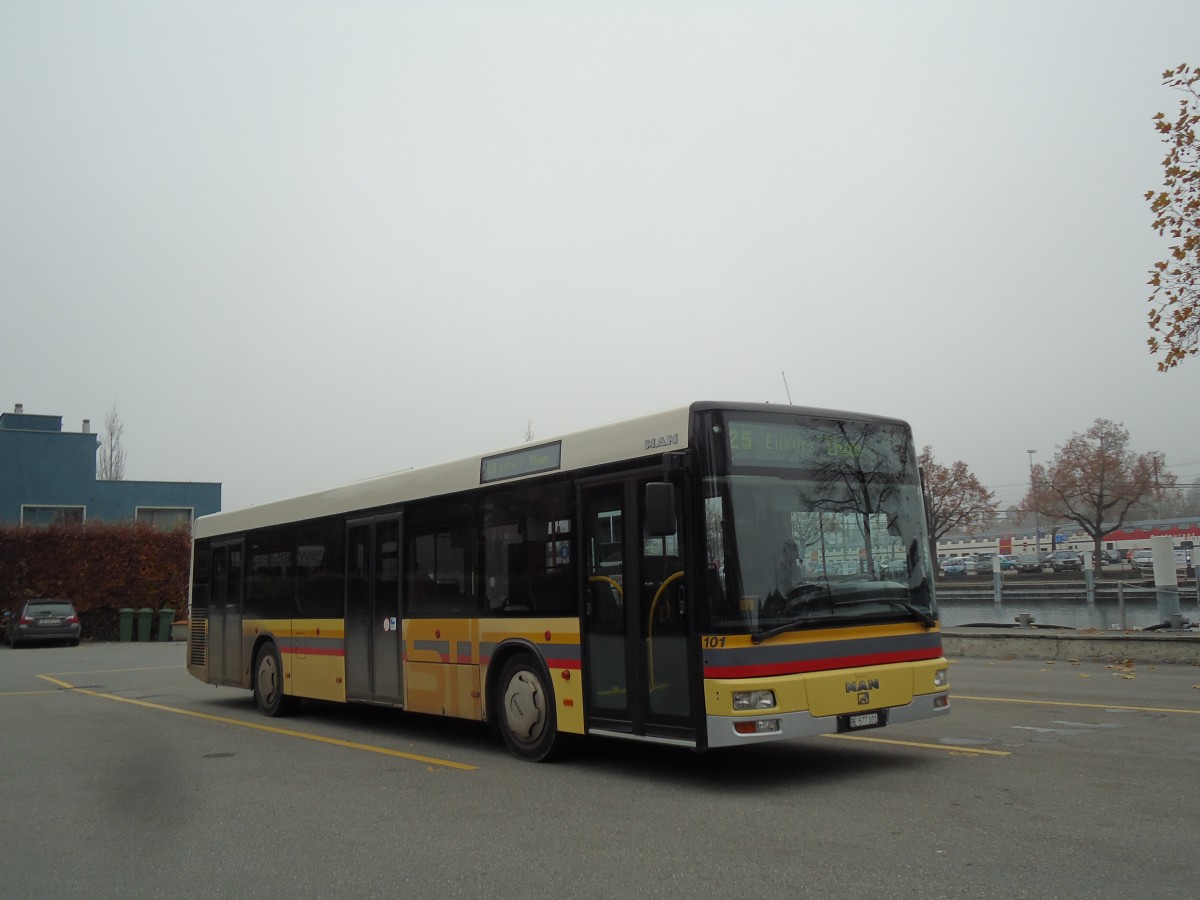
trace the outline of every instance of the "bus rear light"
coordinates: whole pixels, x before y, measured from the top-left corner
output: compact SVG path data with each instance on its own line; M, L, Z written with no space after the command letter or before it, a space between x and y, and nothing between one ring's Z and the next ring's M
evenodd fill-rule
M756 690L752 691L735 691L732 696L733 708L737 710L756 710L773 709L776 705L776 699L773 690Z
M764 720L742 720L734 723L734 729L737 734L776 734L780 732L780 720L774 719L768 719Z

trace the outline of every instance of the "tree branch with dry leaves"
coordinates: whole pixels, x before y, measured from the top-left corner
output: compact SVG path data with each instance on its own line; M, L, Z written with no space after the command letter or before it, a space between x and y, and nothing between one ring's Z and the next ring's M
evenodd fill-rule
M926 445L921 452L918 459L926 505L930 543L931 560L937 561L936 543L950 531L972 532L993 523L999 504L993 495L967 467L963 461L957 461L948 467L935 462L930 446Z
M1159 371L1167 371L1197 352L1200 342L1200 139L1196 136L1200 121L1200 68L1182 64L1163 73L1163 85L1183 92L1177 115L1172 119L1160 112L1154 118L1155 127L1169 148L1162 162L1164 173L1164 189L1147 191L1145 196L1155 217L1151 227L1161 236L1174 240L1167 259L1156 262L1151 270L1148 321L1152 335L1147 341L1151 355L1164 353L1156 365Z

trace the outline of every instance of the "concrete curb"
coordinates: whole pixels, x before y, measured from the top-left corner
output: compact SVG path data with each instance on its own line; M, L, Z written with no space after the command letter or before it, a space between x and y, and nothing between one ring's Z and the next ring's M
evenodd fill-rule
M1013 629L947 629L942 632L943 653L948 657L1029 658L1062 660L1112 661L1127 659L1132 661L1200 665L1200 632L1138 633L1083 633L1032 628Z

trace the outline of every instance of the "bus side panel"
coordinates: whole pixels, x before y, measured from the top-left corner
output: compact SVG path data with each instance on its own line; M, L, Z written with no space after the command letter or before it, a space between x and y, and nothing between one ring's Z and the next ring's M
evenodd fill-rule
M569 618L496 618L479 620L479 658L484 686L483 709L487 708L486 687L489 681L490 669L493 658L518 644L523 648L534 647L549 675L548 690L552 693L555 705L558 730L563 733L584 734L583 695L579 620Z
M336 702L345 702L344 621L339 619L325 620L309 620L273 621L271 630L278 647L284 672L284 690L287 695Z
M411 711L482 720L482 695L478 659L478 621L470 619L416 619L403 621L404 708Z
M405 709L410 711L472 719L477 721L482 718L481 709L480 673L478 666L417 662L407 662L405 666L405 682L406 688Z

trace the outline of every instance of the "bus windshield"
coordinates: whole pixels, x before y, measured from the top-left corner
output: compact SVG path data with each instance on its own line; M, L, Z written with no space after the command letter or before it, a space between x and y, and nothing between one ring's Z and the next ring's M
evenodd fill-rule
M715 632L752 634L757 639L794 629L908 620L933 628L936 617L921 495L911 437L902 423L846 419L760 416L752 420L732 420L714 425L713 469L704 479L709 597L707 629Z

